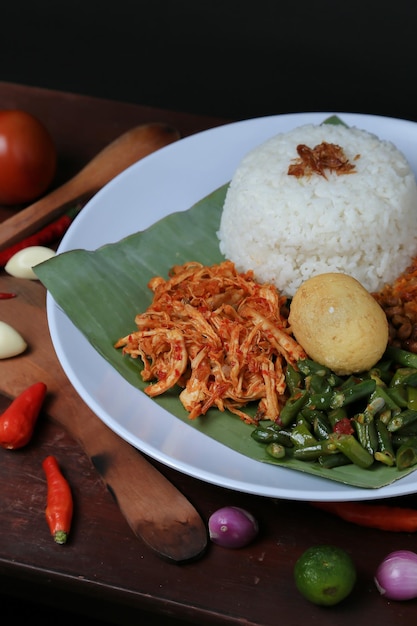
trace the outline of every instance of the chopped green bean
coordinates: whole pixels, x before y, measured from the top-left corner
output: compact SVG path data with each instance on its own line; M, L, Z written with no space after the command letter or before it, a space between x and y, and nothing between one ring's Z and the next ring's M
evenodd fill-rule
M298 447L294 450L293 457L299 460L310 461L317 460L320 456L326 455L333 454L337 452L337 447L330 439L326 439L316 443L312 443L303 447Z
M293 447L293 444L290 437L291 433L290 429L280 429L278 435L277 443L281 444L287 448L289 448Z
M396 465L396 460L395 455L387 451L375 451L374 456L375 460L381 463L390 467Z
M320 394L330 392L332 391L332 387L328 381L328 379L320 375L316 374L312 374L312 375L306 378L306 387L310 393Z
M398 449L402 445L405 443L409 443L411 439L417 437L417 430L406 428L397 431L392 433L392 444L394 449Z
M384 355L396 363L403 366L417 369L417 354L415 354L399 348L391 346L388 346Z
M271 443L266 446L266 450L267 454L274 458L281 459L285 457L286 455L286 449L283 445L276 442L272 442L274 443Z
M368 379L360 382L353 386L347 388L340 392L336 392L331 402L330 408L337 408L351 404L370 395L375 390L376 384L374 380Z
M327 367L320 364L310 359L306 358L307 359L302 359L297 362L297 365L300 371L306 376L313 375L311 374L316 374L322 377L326 377L331 374L331 370Z
M405 469L413 466L417 464L417 437L411 439L406 443L402 444L398 449L396 453L396 463L399 470Z
M408 408L413 410L417 410L417 387L407 386L406 390L407 394L407 406Z
M395 465L396 461L392 441L392 435L388 430L385 424L378 417L375 421L375 426L378 444L377 449L374 455L375 460L379 461L386 465L391 466Z
M332 372L328 375L327 379L331 387L340 387L343 383L343 379L339 376L338 376L333 372Z
M392 432L396 431L404 427L408 426L417 420L417 411L409 409L407 409L396 415L391 418L387 425L388 431Z
M296 417L301 410L309 400L309 396L307 390L297 390L295 394L289 398L281 411L279 418L280 424L283 426L288 426Z
M374 455L378 448L378 441L375 426L374 420L372 419L365 421L361 421L355 418L352 421L352 422L359 442L366 451L372 456Z
M357 384L364 379L353 375L349 375L339 386L340 391L341 390L345 390L353 387Z
M365 421L368 421L374 417L384 408L385 404L385 400L381 397L377 397L371 398L364 410L363 414Z
M290 394L292 396L301 388L303 379L301 373L294 368L291 364L288 364L285 375L286 384Z
M395 403L397 405L402 409L407 408L407 398L406 389L401 386L396 386L398 387L387 388L386 391L388 395Z
M312 409L323 410L325 411L331 408L332 400L334 396L334 391L326 391L328 392L310 394L308 399L307 406Z
M381 420L377 418L375 421L375 425L378 441L378 451L388 451L393 454L392 435L388 430L385 424Z
M256 441L262 443L268 444L279 440L278 432L271 429L258 426L258 427L254 429L251 433L252 438Z
M330 422L325 414L320 412L316 412L313 423L313 432L315 436L319 441L327 439L332 432L332 428Z
M312 433L308 426L307 422L303 419L299 419L294 427L290 430L290 438L293 443L295 447L305 447L309 445L316 444L317 440Z
M284 431L286 430L276 428L273 424L265 427L261 426L256 427L251 433L251 437L256 441L267 445L271 443L275 443L289 447L292 445L289 435L289 431Z
M391 418L393 414L392 410L388 408L385 408L379 415L379 419L386 425L389 421Z
M376 398L382 398L386 407L388 407L394 413L398 413L401 411L401 407L399 406L388 392L383 386L377 385L375 389L372 393L370 397L371 402Z
M354 464L364 469L369 468L374 462L374 458L360 443L353 435L345 435L341 434L337 435L333 434L331 437L339 451L343 452Z
M367 376L375 381L377 387L384 387L386 384L386 380L381 376L381 372L376 369L372 369L374 370L370 370ZM390 380L390 376L388 380Z
M306 407L301 410L299 416L305 419L312 428L313 428L315 419L319 416L326 416L326 412L322 411L312 408Z
M399 386L405 387L406 385L417 386L417 369L413 368L398 368L395 372L390 382L389 386L392 388Z
M337 467L340 467L345 465L352 464L352 462L346 455L341 452L336 452L333 454L323 455L318 458L319 463L323 468L330 469Z

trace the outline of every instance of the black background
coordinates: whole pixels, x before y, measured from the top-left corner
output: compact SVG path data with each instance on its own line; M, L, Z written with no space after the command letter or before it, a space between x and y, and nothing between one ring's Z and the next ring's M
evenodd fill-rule
M1 9L0 80L56 89L136 103L236 119L281 113L307 111L346 111L378 114L417 120L416 96L417 4L414 0L352 0L341 2L330 0L256 0L244 3L237 0L46 0L16 0Z

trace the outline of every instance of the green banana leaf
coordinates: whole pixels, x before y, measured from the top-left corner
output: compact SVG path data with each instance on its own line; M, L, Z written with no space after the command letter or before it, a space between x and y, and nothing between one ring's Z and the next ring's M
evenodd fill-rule
M227 188L226 184L186 211L171 214L144 231L136 233L114 244L106 245L95 251L77 250L62 253L34 268L35 273L49 291L56 302L97 351L131 384L141 390L145 387L140 375L141 362L124 355L112 346L121 337L136 329L134 322L135 315L145 310L152 300L152 294L147 287L148 280L155 275L167 276L171 266L193 260L210 265L224 260L219 250L217 236L222 208ZM276 460L266 454L264 445L256 442L251 436L252 427L234 415L213 409L195 420L190 420L179 399L179 389L173 390L153 400L172 414L203 433L238 452L258 461L283 466L353 486L367 488L379 488L393 482L413 470L399 471L381 464L365 470L353 465L330 469L323 468L316 462L306 462L293 459Z

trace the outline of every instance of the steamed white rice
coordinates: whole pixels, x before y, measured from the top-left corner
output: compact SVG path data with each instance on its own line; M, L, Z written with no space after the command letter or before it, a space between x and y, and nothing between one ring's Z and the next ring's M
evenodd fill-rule
M369 292L375 292L399 276L417 253L417 184L413 173L405 157L393 144L363 130L338 125L324 124L319 126L306 125L273 137L246 155L238 166L227 191L218 234L221 252L234 263L239 271L253 270L258 281L273 283L282 293L292 296L300 285L311 276L326 272L344 272L356 278ZM298 157L296 149L300 143L312 148L324 142L337 144L355 167L355 173L340 175L326 171L327 179L317 174L298 178L287 174L290 165Z

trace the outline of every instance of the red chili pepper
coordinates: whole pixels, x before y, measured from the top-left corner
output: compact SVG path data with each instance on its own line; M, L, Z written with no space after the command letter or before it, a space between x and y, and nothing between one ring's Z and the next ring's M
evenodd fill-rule
M347 417L343 417L335 423L333 430L333 432L340 434L353 434L354 430L351 424L351 420Z
M0 251L0 267L4 267L13 255L21 250L30 246L35 246L46 245L56 241L64 235L75 217L84 205L84 202L80 202L71 210L46 226L33 235L30 235L22 240Z
M310 504L315 507L335 515L346 521L362 526L374 528L387 531L398 532L417 532L417 510L403 507L351 502L311 502Z
M51 455L44 459L42 464L47 480L47 505L45 511L46 519L51 533L56 543L61 544L66 543L70 531L73 511L73 499L71 489L69 483L63 475L58 464L57 459Z
M72 221L66 214L48 225L33 235L31 235L5 249L0 251L0 266L4 267L7 263L16 253L25 248L31 246L47 245L52 242L65 233Z
M27 388L13 400L0 417L0 446L7 449L17 449L23 447L30 441L46 394L47 388L43 382L38 382Z
M0 292L0 299L10 299L16 297L16 294L11 292Z

